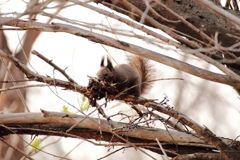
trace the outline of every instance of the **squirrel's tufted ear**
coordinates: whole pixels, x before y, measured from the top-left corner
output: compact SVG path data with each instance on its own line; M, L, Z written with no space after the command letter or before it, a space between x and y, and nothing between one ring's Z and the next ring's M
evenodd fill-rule
M107 58L107 68L111 71L113 71L113 67L111 62L108 56Z
M102 67L104 67L104 57L103 55L100 65Z

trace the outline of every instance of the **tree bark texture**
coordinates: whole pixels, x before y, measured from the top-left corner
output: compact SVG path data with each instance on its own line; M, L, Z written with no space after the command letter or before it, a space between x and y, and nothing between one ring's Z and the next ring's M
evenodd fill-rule
M128 123L125 123L110 121L110 123L107 121L102 119L100 120L95 118L72 114L63 113L55 112L49 112L42 110L42 113L20 113L8 114L0 115L0 136L4 136L14 134L44 135L54 135L59 136L76 138L83 139L93 139L99 141L105 141L113 143L123 143L130 142L135 145L152 151L157 153L162 154L162 152L156 143L156 139L158 139L170 157L174 157L179 154L208 153L215 153L216 148L212 145L202 140L202 137L198 137L188 134L184 132L168 131L161 129L156 129L138 126L136 125L132 130ZM229 143L232 141L228 139L223 139L224 143ZM115 135L119 135L119 137Z

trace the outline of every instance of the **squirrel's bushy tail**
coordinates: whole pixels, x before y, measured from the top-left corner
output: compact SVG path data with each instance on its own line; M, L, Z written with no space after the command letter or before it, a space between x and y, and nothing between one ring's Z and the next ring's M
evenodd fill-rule
M128 57L129 63L133 68L139 72L141 79L141 94L143 94L149 91L152 86L152 85L154 78L154 73L155 71L152 65L150 64L148 59L143 58L139 56L130 56Z

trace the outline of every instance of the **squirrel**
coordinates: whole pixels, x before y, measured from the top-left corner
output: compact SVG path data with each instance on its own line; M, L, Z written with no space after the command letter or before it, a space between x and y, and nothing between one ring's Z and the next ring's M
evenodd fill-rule
M113 66L109 58L107 56L107 64L108 65L104 66L104 57L102 58L100 66L100 70L97 72L97 76L98 80L107 82L115 85L117 90L125 95L131 95L137 97L141 96L140 95L145 93L150 90L153 78L154 69L153 69L152 65L149 64L149 60L141 57L139 56L130 56L128 59L128 64L120 64Z

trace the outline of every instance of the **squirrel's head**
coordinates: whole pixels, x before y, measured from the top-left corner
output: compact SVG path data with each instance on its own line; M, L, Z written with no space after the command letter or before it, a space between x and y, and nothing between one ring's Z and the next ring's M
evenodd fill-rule
M110 60L109 59L108 57L107 60L107 66L104 66L104 56L101 61L100 67L101 67L99 71L97 73L97 77L98 79L103 81L110 82L113 80L114 73L114 69Z

